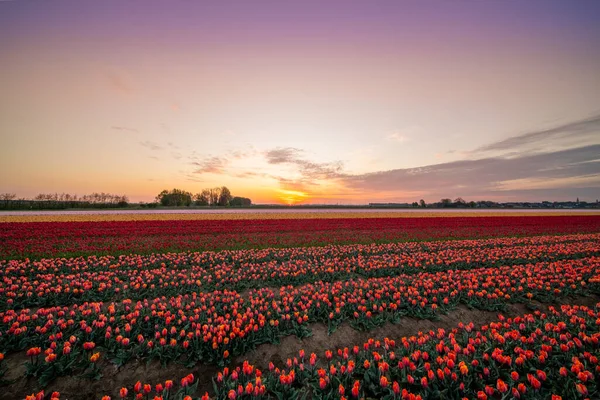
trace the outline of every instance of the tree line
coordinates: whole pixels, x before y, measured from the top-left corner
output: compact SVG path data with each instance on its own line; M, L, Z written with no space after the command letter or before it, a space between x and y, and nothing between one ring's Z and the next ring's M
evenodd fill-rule
M422 199L418 202L413 202L411 207L428 208L426 207L435 208L475 208L479 204L473 201L466 202L463 198L459 197L453 201L449 198L444 198L439 201L434 203L428 204Z
M129 203L128 197L124 195L119 195L101 192L102 193L95 193L78 196L77 194L61 193L41 193L30 199L22 198L17 198L16 193L0 193L0 209L9 210L19 210L32 209L36 210L47 209L88 208L118 208L127 207Z
M164 190L156 196L156 201L163 206L189 206L193 205L200 206L216 206L220 207L235 206L250 206L252 203L250 199L245 197L233 196L226 186L204 189L200 193L193 194L190 192L180 189Z
M485 206L485 207L489 207L488 203L492 203L494 202L480 201L477 202L473 201L467 202L461 197L457 197L454 201L449 198L444 198L437 202L432 203L428 204L422 199L418 202L414 202L410 205L414 208L473 208Z

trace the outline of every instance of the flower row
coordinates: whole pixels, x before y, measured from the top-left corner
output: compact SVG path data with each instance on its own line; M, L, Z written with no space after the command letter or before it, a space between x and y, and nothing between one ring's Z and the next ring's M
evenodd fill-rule
M594 215L582 216L559 216L480 217L388 218L277 219L232 220L210 220L77 222L3 223L0 232L0 258L55 257L81 255L147 253L174 251L209 250L245 248L278 247L356 243L390 242L412 240L424 240L558 234L591 233L600 231L600 216Z
M0 351L32 349L31 374L37 377L52 377L63 374L93 373L92 349L120 366L132 358L165 362L179 359L191 366L198 362L226 364L232 356L242 355L259 344L278 342L281 337L292 334L301 337L310 335L309 323L320 322L328 324L330 332L346 320L357 329L367 330L387 322L397 322L403 317L432 318L461 304L488 310L503 310L508 302L526 302L531 299L552 300L560 296L581 295L599 292L600 258L593 258L516 266L405 275L389 278L354 279L341 282L320 282L300 287L282 287L277 293L269 289L252 290L245 299L236 292L218 291L135 302L125 300L119 303L87 303L80 306L41 308L34 312L28 309L0 312Z
M154 385L138 382L131 387L116 388L114 392L104 396L101 400L150 398L159 399L225 399L302 398L309 395L313 398L338 399L378 398L385 399L541 399L591 399L600 397L600 372L600 302L595 309L581 306L564 306L513 318L498 317L498 321L475 329L473 323L461 324L449 331L441 329L419 332L416 336L379 340L370 339L361 346L352 344L344 348L325 350L323 354L308 354L300 350L298 356L287 360L284 365L273 365L260 369L246 362L234 368L225 368L213 378L213 393L197 393L198 381L192 372L175 383L171 380Z
M564 306L561 310L551 309L548 314L539 312L512 319L500 318L499 322L474 329L472 324L462 325L448 333L441 329L398 340L368 341L363 346L325 351L325 360L318 366L316 355L300 354L280 369L271 365L268 372L263 372L246 363L242 367L218 373L215 397L219 399L262 398L274 394L280 398L296 398L310 391L315 398L381 398L385 399L438 398L529 398L597 398L600 394L597 379L600 375L600 312L589 308Z
M38 261L16 260L0 262L0 295L0 310L33 306L64 305L87 301L106 301L120 296L136 300L151 297L225 288L237 290L270 286L298 285L321 280L328 281L347 279L353 276L377 277L455 269L467 270L476 268L581 258L600 254L600 234L563 236L546 236L535 238L513 238L443 242L402 243L374 245L355 245L301 248L229 251L196 253L173 253L145 256L95 257L68 259L46 259Z

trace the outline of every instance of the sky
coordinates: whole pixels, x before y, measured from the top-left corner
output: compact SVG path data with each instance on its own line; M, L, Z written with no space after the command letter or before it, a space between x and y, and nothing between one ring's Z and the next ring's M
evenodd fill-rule
M600 191L600 0L408 1L175 1L139 0L66 1L0 0L0 192L27 198L40 193L73 193L105 192L128 195L130 201L151 201L162 189L179 188L195 193L207 188L226 185L234 195L249 197L256 203L362 204L372 202L438 201L442 198L503 201L580 200L596 201Z

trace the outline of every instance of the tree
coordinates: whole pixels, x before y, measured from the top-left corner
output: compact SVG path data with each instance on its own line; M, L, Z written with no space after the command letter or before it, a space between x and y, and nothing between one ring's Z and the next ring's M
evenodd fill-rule
M441 199L440 201L443 208L447 208L452 206L452 200L448 198L443 198L445 199Z
M232 198L231 192L230 191L227 187L223 186L220 190L220 192L217 205L220 206L228 206Z
M164 206L188 206L192 204L199 206L226 206L233 205L242 206L247 206L251 205L251 200L246 198L238 197L235 204L231 202L235 199L227 187L223 186L208 189L204 189L199 193L193 195L189 192L178 189L164 190L156 196L156 201Z
M209 205L212 206L217 206L218 204L219 199L220 195L220 188L216 187L218 188L215 188L209 189Z
M161 205L166 206L189 206L192 202L192 194L183 190L177 189L173 189L170 191L164 190L156 197L157 201L161 203Z
M199 193L194 196L195 204L195 205L202 206L207 206L209 205L210 195L210 191L207 189L203 189L201 193Z
M16 194L14 193L4 193L0 194L0 200L7 201L13 200L16 198Z
M155 198L157 202L163 204L163 200L165 202L168 200L164 200L169 196L169 191L165 189L166 190L161 191ZM85 199L86 196L84 194L83 198Z
M420 207L425 208L426 208L426 204L424 200L422 198L419 202Z
M239 197L237 196L232 198L229 204L233 207L240 207L245 206L243 207L251 206L251 199L243 197Z
M9 203L16 198L16 194L14 193L3 193L1 194L0 195L0 201L1 199L4 203L4 208L8 208Z
M458 207L462 207L466 206L467 203L466 202L463 198L459 197L454 200L454 205Z

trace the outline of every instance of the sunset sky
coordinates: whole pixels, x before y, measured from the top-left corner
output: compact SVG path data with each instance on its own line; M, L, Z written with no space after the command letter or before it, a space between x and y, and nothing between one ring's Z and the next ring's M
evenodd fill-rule
M178 187L195 193L203 188L226 185L236 195L249 197L256 203L342 203L437 201L443 197L471 200L596 200L600 195L600 1L512 1L154 1L56 1L0 0L0 193L11 192L25 198L48 192L84 194L99 191L129 195L131 201L150 201L163 189Z

